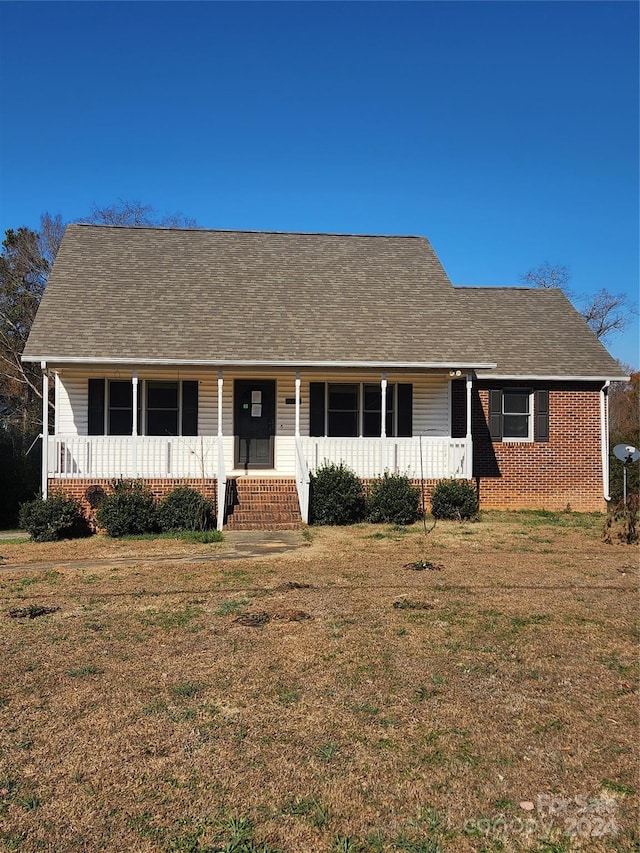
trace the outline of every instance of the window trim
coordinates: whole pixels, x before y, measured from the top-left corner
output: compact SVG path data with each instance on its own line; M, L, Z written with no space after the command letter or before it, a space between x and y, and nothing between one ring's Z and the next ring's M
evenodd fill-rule
M501 396L501 415L502 425L501 430L503 443L533 443L534 439L534 391L530 388L503 388ZM509 436L505 435L505 416L526 416L527 418L527 436ZM519 394L526 395L528 404L528 408L526 412L504 412L505 398L506 394Z

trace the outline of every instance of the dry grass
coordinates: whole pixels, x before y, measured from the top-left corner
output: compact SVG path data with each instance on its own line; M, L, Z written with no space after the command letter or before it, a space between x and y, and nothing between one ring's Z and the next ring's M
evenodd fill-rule
M188 546L183 543L111 543L96 540L55 545L0 545L5 561L60 561L130 556L130 562L44 571L0 572L2 600L0 834L6 849L25 851L283 851L287 853L487 851L630 851L637 845L637 549L601 544L598 517L487 514L480 524L439 524L425 541L418 526L405 531L373 526L312 530L310 547L263 559L189 563L189 555L224 546ZM38 618L8 618L7 611L32 606L61 608ZM405 563L432 560L442 571L410 571ZM268 614L255 628L234 621L241 614ZM153 563L177 549L185 561ZM574 829L583 834L573 840L563 832ZM313 618L285 618L301 612Z

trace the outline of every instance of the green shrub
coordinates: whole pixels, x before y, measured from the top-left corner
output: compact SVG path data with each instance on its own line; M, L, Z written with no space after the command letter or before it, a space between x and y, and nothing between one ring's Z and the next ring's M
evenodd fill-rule
M75 499L57 495L47 499L37 498L21 505L19 515L19 523L21 527L27 530L33 540L39 542L54 541L66 538L75 538L89 535L91 531L87 520L80 505Z
M186 487L180 487L170 491L157 507L158 524L162 531L176 531L180 530L203 531L215 527L215 520L213 514L213 503L202 495L199 491Z
M153 532L158 529L156 506L151 492L139 481L120 480L113 483L113 492L109 494L101 501L96 513L96 521L111 537L118 537L126 535Z
M411 485L410 481L407 476L385 473L383 478L375 480L370 484L366 501L366 520L374 523L413 524L420 516L420 493L418 488Z
M326 464L311 475L310 506L310 520L312 524L329 525L345 525L364 520L365 502L362 483L353 471L343 465Z
M452 480L440 480L434 490L431 500L431 511L434 518L439 519L465 520L474 518L478 515L479 507L477 492L473 484L465 480Z

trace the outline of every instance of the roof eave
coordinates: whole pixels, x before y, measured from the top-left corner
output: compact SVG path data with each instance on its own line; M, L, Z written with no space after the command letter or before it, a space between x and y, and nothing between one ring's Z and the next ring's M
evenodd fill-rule
M116 364L160 366L225 367L280 367L303 368L339 368L430 369L465 370L487 370L496 367L496 362L436 361L400 361L334 360L255 360L209 359L135 358L116 357L112 358L94 357L28 355L21 358L26 362L44 362L49 364L108 365Z
M630 376L616 375L608 373L601 373L593 375L559 374L508 374L480 373L477 378L480 379L529 381L622 381L630 381Z

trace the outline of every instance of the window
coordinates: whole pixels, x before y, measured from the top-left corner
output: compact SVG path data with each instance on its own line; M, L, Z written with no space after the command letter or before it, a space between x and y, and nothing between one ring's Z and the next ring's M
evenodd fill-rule
M179 387L177 382L148 381L146 385L146 425L145 434L153 436L162 436L166 435L173 436L178 435L179 411Z
M512 391L504 391L502 397L503 439L529 440L531 436L530 400L531 396L530 392L514 390Z
M108 416L107 435L131 435L133 419L133 390L131 381L110 380L108 384Z
M382 394L380 384L368 383L335 383L311 382L309 389L310 411L310 436L348 437L377 437L381 436L382 410ZM412 384L400 383L396 385L388 384L386 395L386 434L390 436L399 436L410 437L412 433Z
M137 424L139 434L160 436L197 435L198 413L198 381L144 381L140 380L138 387L138 401ZM133 423L133 383L129 380L88 379L88 435L131 435Z
M517 388L505 388L489 390L489 425L492 441L549 441L549 392L545 390L536 390Z
M336 436L355 437L359 435L359 384L329 384L327 394L327 436Z
M380 384L364 384L363 415L363 437L373 437L381 435L382 413L382 393ZM394 385L388 385L386 393L386 407L385 429L386 435L394 435Z

